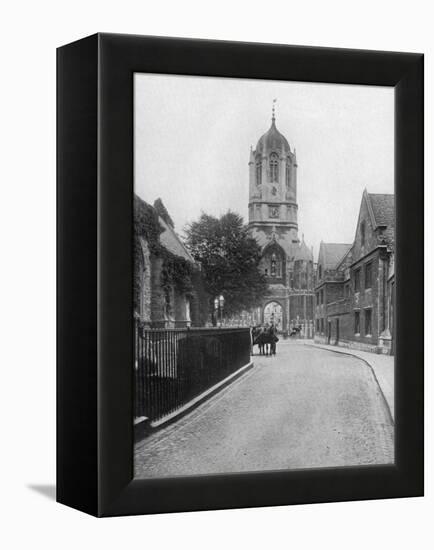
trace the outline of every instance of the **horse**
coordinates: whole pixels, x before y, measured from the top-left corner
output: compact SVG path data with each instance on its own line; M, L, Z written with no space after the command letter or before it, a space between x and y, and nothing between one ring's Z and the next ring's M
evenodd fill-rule
M252 330L252 352L253 350L253 345L258 345L260 355L276 355L276 343L278 340L275 329L272 325L271 327L254 327Z
M297 336L298 336L301 331L301 326L296 326L292 328L291 331L289 335L290 337Z

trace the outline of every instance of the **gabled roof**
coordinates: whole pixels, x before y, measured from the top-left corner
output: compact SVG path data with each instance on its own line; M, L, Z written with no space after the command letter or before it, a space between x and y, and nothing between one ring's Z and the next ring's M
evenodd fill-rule
M320 256L323 260L323 265L324 269L336 269L337 266L346 254L348 253L352 246L352 244L342 243L324 243L322 242L320 246Z
M294 261L313 261L313 258L312 251L308 248L303 239L300 245L296 247L294 257Z
M392 229L395 225L395 200L394 194L377 194L367 193L368 201L372 210L372 214L375 222L375 227L382 226L386 226Z
M183 258L188 261L193 263L195 262L193 258L190 253L180 239L173 228L168 224L167 224L163 218L159 217L159 222L163 230L160 236L160 242L167 250L175 255Z
M346 262L352 263L352 259L353 245L351 245L351 246L348 250L339 261L336 266L336 269L341 269L345 263Z

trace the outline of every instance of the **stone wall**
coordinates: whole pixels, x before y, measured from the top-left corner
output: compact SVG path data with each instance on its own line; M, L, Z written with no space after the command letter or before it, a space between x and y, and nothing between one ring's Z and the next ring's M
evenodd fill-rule
M146 325L150 325L151 321L151 261L149 247L145 239L141 238L140 242L143 260L141 279L140 308L140 321Z
M167 302L165 293L161 285L161 275L163 262L162 258L154 257L151 262L152 266L151 277L151 314L152 324L155 326L165 326L167 319L168 321L167 308Z

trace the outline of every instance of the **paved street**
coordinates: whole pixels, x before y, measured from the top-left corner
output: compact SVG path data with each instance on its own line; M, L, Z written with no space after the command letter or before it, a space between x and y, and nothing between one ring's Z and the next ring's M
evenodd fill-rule
M362 359L368 363L372 369L379 384L389 407L393 420L394 418L394 365L395 357L390 355L378 354L350 348L342 347L338 347L334 345L320 344L316 343L312 340L305 340L302 344L310 345L340 353L352 355Z
M245 375L190 414L172 425L152 435L136 446L135 467L137 478L266 470L309 468L393 463L393 423L388 409L370 368L358 358L294 343L279 343L277 357L253 357L256 366Z

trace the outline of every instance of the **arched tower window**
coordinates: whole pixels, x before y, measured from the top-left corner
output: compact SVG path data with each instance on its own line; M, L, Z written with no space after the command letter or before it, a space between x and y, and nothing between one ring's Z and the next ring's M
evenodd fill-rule
M289 159L288 159L286 163L286 187L289 187L290 185L290 175L291 165Z
M262 181L262 164L261 160L258 160L256 163L256 183L257 185L261 185Z
M279 247L273 246L265 251L265 252L261 262L263 271L264 274L268 277L276 279L281 279L284 275L284 261L285 256L283 252Z
M273 253L271 256L270 261L271 269L270 276L276 278L281 278L282 276L282 258L279 254Z
M275 152L270 155L270 174L271 182L277 182L278 180L278 156Z

